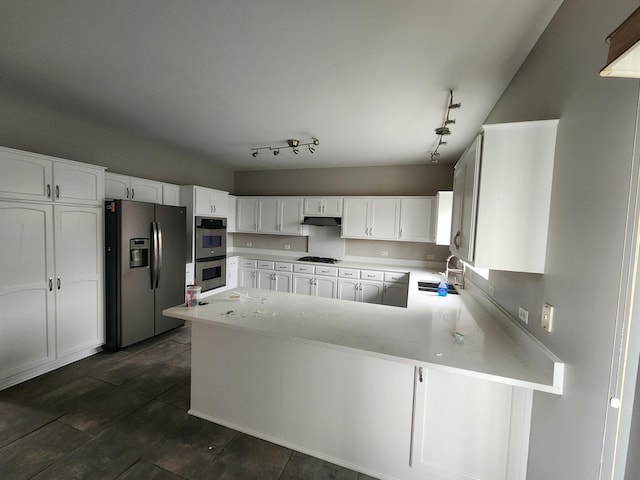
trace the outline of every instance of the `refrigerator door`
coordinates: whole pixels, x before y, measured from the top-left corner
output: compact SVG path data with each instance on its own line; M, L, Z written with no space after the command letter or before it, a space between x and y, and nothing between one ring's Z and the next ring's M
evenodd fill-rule
M157 243L161 247L154 254L158 268L154 274L157 281L157 287L155 291L155 308L154 331L156 335L177 327L183 325L184 321L162 316L162 310L181 304L185 302L185 288L184 284L186 260L185 256L186 248L186 208L162 205L155 205L155 221L157 226L158 236Z
M154 291L151 284L151 261L152 223L154 219L154 205L140 202L120 201L117 212L120 233L119 240L119 268L120 272L119 297L118 346L122 348L154 336Z

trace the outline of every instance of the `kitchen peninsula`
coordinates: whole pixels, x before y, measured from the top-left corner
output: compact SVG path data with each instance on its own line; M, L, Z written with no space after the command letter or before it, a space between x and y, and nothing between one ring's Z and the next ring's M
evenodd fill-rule
M190 309L180 306L165 310L164 314L193 322L192 359L191 414L368 474L377 478L409 480L438 478L457 479L525 479L531 405L533 390L562 394L563 364L532 337L498 312L490 311L467 290L445 297L410 289L408 309L253 289L226 291L207 298L208 304ZM412 273L411 285L417 284Z

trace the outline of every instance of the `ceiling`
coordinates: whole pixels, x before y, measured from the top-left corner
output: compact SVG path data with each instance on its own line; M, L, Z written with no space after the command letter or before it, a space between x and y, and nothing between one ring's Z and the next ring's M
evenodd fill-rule
M14 88L95 122L105 123L230 166L234 170L409 164L427 163L437 138L433 129L442 125L450 88L463 107L451 112L456 124L441 151L440 162L454 162L471 140L563 0L79 0L0 0L0 80L5 88ZM289 137L307 143L313 136L321 141L314 154L303 148L298 156L287 150L276 157L268 151L253 158L251 147L284 145Z

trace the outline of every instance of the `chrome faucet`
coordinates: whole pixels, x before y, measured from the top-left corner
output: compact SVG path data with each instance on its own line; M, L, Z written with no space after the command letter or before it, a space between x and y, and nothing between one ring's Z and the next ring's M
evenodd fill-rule
M447 259L446 261L445 274L448 281L450 273L454 273L453 284L458 287L464 289L464 266L460 269L454 268L450 268L450 260L456 256L452 254ZM461 274L459 279L457 274Z

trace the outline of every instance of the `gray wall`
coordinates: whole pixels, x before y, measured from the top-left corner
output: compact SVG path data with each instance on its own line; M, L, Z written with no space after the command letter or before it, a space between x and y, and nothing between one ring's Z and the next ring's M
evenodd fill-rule
M529 309L529 330L566 363L565 394L561 397L537 392L534 397L528 480L598 479L599 474L617 310L634 143L638 81L623 79L602 79L597 75L606 60L607 46L604 40L637 6L637 1L566 0L488 118L487 123L560 118L555 160L546 270L544 276L492 271L488 282L471 273L469 278L488 291L489 283L495 286L497 300L516 318L519 305ZM543 300L555 306L556 317L553 333L548 334L540 328L540 313Z
M408 195L435 195L438 190L451 190L453 183L453 164L429 164L427 165L367 167L331 168L254 171L235 172L235 194L240 195Z
M231 191L233 187L233 173L229 168L212 165L211 160L190 152L169 146L164 146L151 138L143 138L107 124L88 123L73 112L65 111L64 106L47 104L0 85L0 145L13 148L104 166L114 172L179 184L196 184Z

